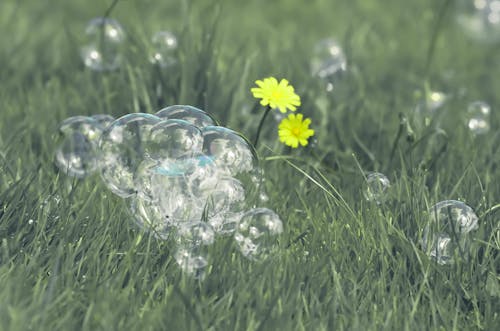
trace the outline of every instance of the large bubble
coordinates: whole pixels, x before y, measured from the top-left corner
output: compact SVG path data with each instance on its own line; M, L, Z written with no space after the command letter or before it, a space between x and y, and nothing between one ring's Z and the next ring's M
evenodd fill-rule
M186 105L173 105L160 110L155 115L163 119L177 119L184 120L199 128L212 125L218 125L214 118L207 113L202 110L192 106Z
M104 129L103 125L97 120L91 117L78 116L68 118L61 123L59 130L63 137L62 141L57 148L55 154L55 164L60 170L69 176L80 178L85 177L96 170L98 167L98 160L97 143Z
M85 32L87 38L86 43L81 49L80 54L85 65L89 68L96 71L104 71L117 69L121 65L122 59L122 49L125 38L125 34L122 27L116 20L109 18L95 18L88 23Z
M134 175L138 167L145 157L145 148L149 139L150 133L150 129L161 120L154 115L141 113L132 113L124 116L116 120L109 125L103 133L99 142L101 169L101 176L104 182L113 193L125 198L130 196L137 192L134 181Z
M429 219L423 233L422 246L425 252L440 264L450 264L454 262L455 257L460 257L463 259L467 259L469 252L471 237L470 232L478 228L478 218L472 209L463 202L452 200L446 200L438 203L429 210Z

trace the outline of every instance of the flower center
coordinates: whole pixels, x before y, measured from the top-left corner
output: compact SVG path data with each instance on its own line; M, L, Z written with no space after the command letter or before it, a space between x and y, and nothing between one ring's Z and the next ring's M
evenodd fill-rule
M291 133L295 136L298 137L300 134L300 128L296 127L295 127L291 129Z
M277 99L281 99L282 97L282 93L280 91L276 91L276 90L272 92L272 98L276 100Z

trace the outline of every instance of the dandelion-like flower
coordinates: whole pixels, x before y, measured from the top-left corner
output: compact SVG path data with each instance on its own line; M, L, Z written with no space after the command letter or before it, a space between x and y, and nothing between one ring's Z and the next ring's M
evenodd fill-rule
M296 107L301 105L300 97L295 93L293 86L289 85L289 83L286 79L282 79L279 83L275 77L269 77L262 80L258 80L254 83L259 86L251 89L252 94L256 98L261 99L260 104L264 106L268 106L273 109L278 108L282 113L286 113L287 109L294 111L297 109Z
M303 146L306 146L310 137L314 135L314 130L310 129L309 126L311 124L311 120L308 118L304 119L303 114L297 113L299 114L290 114L287 118L283 119L279 125L279 138L284 144L293 148L297 148L299 144Z

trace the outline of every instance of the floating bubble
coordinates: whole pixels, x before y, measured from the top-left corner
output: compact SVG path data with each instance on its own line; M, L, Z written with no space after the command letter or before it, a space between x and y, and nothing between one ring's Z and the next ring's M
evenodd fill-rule
M186 105L174 105L165 108L157 112L155 115L163 119L175 119L184 120L201 129L206 126L217 125L216 120L207 113L202 110L192 106Z
M363 193L366 200L375 202L379 204L383 203L387 197L387 191L390 186L390 182L388 178L384 174L376 172L369 172L366 177L366 185Z
M422 242L422 246L424 250L429 256L440 264L450 264L454 262L454 256L460 256L463 258L467 258L469 252L470 236L470 232L478 228L478 218L472 209L463 202L452 200L447 200L438 203L429 210L429 220L424 230Z
M67 119L62 122L59 128L60 133L63 135L63 140L56 150L55 155L55 163L58 168L67 175L79 178L83 178L96 170L98 166L97 152L96 149L98 140L102 133L103 129L99 122L90 117L80 116L75 116Z
M457 21L459 23L469 36L480 41L487 42L496 42L500 40L500 1L496 0L462 0L458 2L458 8Z
M122 27L116 20L109 18L95 18L88 23L85 31L87 42L81 49L80 54L86 67L96 71L103 71L114 70L118 68L122 61L122 49L125 38L125 34Z
M344 52L340 44L334 38L328 38L319 41L315 46L313 50L313 54L311 62L311 70L312 74L326 81L327 83L327 90L329 91L333 89L333 85L342 75L346 71L347 63Z
M208 265L208 253L207 246L213 244L215 239L215 233L209 224L202 222L192 222L184 224L178 228L176 240L177 248L174 258L183 271L191 275L196 278L203 278L205 270Z
M111 123L102 134L99 144L101 155L101 176L104 182L112 192L124 198L129 197L137 192L134 181L134 174L145 157L145 147L149 138L150 129L161 120L154 115L141 113L134 113L123 116Z
M477 101L470 103L467 109L468 121L467 125L470 130L475 134L484 134L488 132L490 128L489 122L491 109L487 103L480 101ZM500 0L499 3L500 6Z
M261 260L273 254L273 250L276 246L277 240L277 236L283 232L283 225L278 215L272 210L265 208L257 208L248 211L242 216L237 228L234 238L241 253L246 257L253 260Z
M151 128L146 147L146 152L148 157L159 161L193 155L193 154L201 152L203 143L203 137L200 129L186 121L182 120L165 120L158 123Z
M150 59L153 64L156 64L163 68L166 68L175 65L177 62L177 58L176 54L178 46L178 42L176 36L172 33L168 31L159 31L154 34L152 38L152 42L154 51Z

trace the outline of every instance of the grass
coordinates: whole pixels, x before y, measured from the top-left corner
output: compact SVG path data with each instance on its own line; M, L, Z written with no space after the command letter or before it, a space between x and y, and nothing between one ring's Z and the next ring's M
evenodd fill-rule
M0 330L386 330L494 330L500 323L500 233L498 220L500 216L500 117L499 44L481 44L465 38L454 20L455 1L321 1L310 1L307 5L283 0L268 1L120 1L110 15L124 25L128 35L127 62L118 72L94 73L85 69L77 55L85 22L103 14L112 2L88 1L47 1L25 2L7 0L0 3L0 65L0 281ZM259 149L270 198L268 205L284 220L285 230L279 241L280 255L261 263L250 262L238 254L230 237L219 239L210 249L212 266L203 282L181 273L172 257L172 243L158 240L134 227L126 202L108 192L97 175L79 181L63 176L52 164L59 122L70 116L103 113L119 116L132 112L153 112L170 104L191 104L212 113L220 122L253 138L261 114L249 92L254 80L271 75L289 78L304 101L300 110L313 120L317 141L313 147L289 152L279 145L272 127L264 131ZM437 201L458 198L472 207L480 217L470 260L447 266L437 265L424 254L419 246L428 208ZM333 93L326 93L307 71L311 48L319 38L335 36L346 49L350 70ZM154 71L144 54L152 31L169 28L180 36L180 66L174 71ZM414 112L416 92L428 89L444 91L451 97L428 127L420 126ZM388 201L378 207L362 198L363 171L382 170L392 182ZM464 127L466 103L479 99L492 105L491 132L475 137Z

